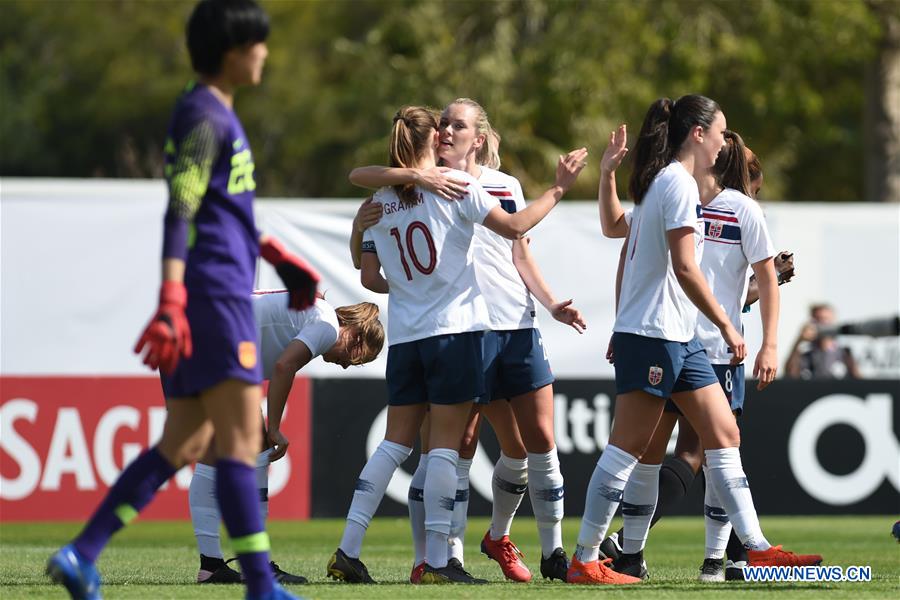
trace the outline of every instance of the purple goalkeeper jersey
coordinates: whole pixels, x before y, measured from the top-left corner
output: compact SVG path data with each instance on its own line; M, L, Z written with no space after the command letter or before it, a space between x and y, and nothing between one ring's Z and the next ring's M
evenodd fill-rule
M226 106L204 85L196 84L189 87L177 102L170 124L165 147L165 174L169 187L169 206L166 212L163 257L186 259L185 283L189 296L228 297L247 298L253 288L256 261L259 254L258 232L255 225L253 210L255 184L253 157L242 126L234 112Z

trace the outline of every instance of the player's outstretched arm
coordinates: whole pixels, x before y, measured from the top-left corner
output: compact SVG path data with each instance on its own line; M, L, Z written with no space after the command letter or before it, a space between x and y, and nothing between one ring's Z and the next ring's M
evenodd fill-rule
M287 399L290 393L296 373L311 361L313 355L306 344L298 340L292 340L276 360L269 384L267 396L267 407L268 423L267 430L268 442L274 448L269 461L278 460L286 454L290 442L281 431L281 426Z
M523 237L527 232L541 221L552 210L574 183L586 164L585 160L588 153L587 148L580 148L560 157L557 168L555 184L523 210L512 214L507 213L502 207L496 206L488 213L482 224L503 237L513 240Z
M737 331L725 312L716 300L695 260L694 247L694 229L690 227L680 227L666 232L671 253L672 266L675 276L687 296L707 318L719 328L726 342L733 352L732 364L738 364L746 358L746 346L742 336Z
M761 390L770 384L776 377L778 360L777 351L777 330L779 314L779 299L778 281L773 259L766 259L752 264L752 268L756 277L760 300L760 309L762 321L763 340L755 361L753 375L759 379L757 389Z
M434 167L426 169L374 166L367 166L354 169L349 176L350 182L359 187L376 189L387 186L412 184L426 189L447 200L458 200L464 197L467 193L468 182L446 175L452 169L445 167Z
M289 307L295 310L302 310L314 304L316 296L317 286L321 278L317 271L300 257L290 252L276 239L267 235L261 235L260 240L260 253L263 259L273 265L289 292Z
M610 133L609 143L601 158L600 167L600 179L598 189L598 205L602 231L604 236L612 238L624 238L627 233L627 225L624 211L618 198L615 173L628 151L627 144L626 124L621 124L615 131Z
M562 302L558 302L549 286L544 279L540 270L529 248L529 241L524 239L513 241L513 262L520 276L528 289L535 297L551 314L557 321L569 325L579 333L583 333L586 328L586 323L581 313L572 304L572 299Z

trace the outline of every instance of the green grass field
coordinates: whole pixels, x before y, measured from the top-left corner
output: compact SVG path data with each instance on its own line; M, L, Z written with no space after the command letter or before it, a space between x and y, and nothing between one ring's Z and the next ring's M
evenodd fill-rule
M820 552L829 565L871 565L874 581L867 583L746 584L742 583L699 584L695 577L703 556L703 520L698 518L672 518L662 521L653 531L645 554L651 571L651 581L640 585L615 588L578 587L536 579L530 584L505 584L498 567L479 553L479 541L488 525L487 519L470 519L467 535L466 567L474 575L492 580L489 586L413 586L406 583L412 560L408 526L404 519L376 519L369 530L362 557L379 586L350 586L325 579L325 563L339 541L344 521L270 522L274 558L284 569L310 577L311 585L293 587L291 591L309 598L441 598L542 598L603 596L607 598L719 598L725 595L747 598L770 597L777 593L779 598L900 598L900 545L889 535L895 516L876 517L764 517L763 527L769 540L800 552ZM99 562L105 598L243 598L241 586L199 586L193 583L198 565L189 522L137 522L116 537ZM49 585L43 573L45 561L51 552L77 532L79 524L4 524L0 530L0 595L4 600L16 598L68 598L63 588ZM531 518L518 518L512 533L534 574L539 572L539 545ZM569 553L580 525L577 519L566 519L564 533Z

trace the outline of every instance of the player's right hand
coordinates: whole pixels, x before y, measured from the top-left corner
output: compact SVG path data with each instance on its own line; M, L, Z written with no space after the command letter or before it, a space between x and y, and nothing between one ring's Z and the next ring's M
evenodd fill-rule
M728 323L726 327L720 330L726 343L732 351L731 365L736 365L742 363L746 357L747 353L746 345L744 339L731 323Z
M165 374L173 372L182 356L189 359L192 354L192 344L189 324L185 312L187 301L187 293L183 283L165 280L161 286L159 308L144 330L133 351L142 356L144 364L154 370L158 368Z
M383 205L378 202L374 202L372 195L362 203L354 220L354 226L360 233L364 232L369 228L376 224L381 220L383 213Z
M609 143L601 159L600 165L601 173L609 173L615 171L620 165L628 151L626 145L627 139L626 128L626 124L621 124L615 131L610 133Z
M420 170L417 174L417 184L446 200L459 200L465 198L468 194L468 181L456 179L447 175L451 169L447 167L436 167Z
M267 436L269 445L272 449L269 459L270 462L277 461L285 455L288 449L290 442L280 430L276 430L268 429Z
M557 168L555 185L561 188L564 192L569 190L574 183L580 173L586 165L586 160L588 153L587 148L582 148L574 150L564 156L560 156Z

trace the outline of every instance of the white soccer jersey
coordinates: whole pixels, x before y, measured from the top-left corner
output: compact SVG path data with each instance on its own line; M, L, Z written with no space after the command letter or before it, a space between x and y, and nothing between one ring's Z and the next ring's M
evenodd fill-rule
M475 228L499 202L485 191L475 178L461 171L449 171L448 176L469 181L467 197L460 201L446 201L423 189L417 189L419 201L411 207L403 207L393 188L381 188L373 198L383 205L383 216L380 222L366 230L363 239L363 252L376 252L390 288L388 307L388 342L392 345L445 334L484 330L490 328L487 306L477 282L473 264L472 239Z
M694 179L678 161L674 161L658 173L641 202L633 211L617 315L614 331L634 334L673 341L688 342L694 337L698 310L686 296L674 274L667 235L670 230L686 227L694 228L695 257L699 265L703 250L702 222L698 188Z
M332 348L337 341L339 332L339 324L334 308L324 300L317 298L314 305L302 311L292 310L288 308L286 291L254 293L252 298L264 378L270 379L277 359L288 345L295 340L303 342L311 352L313 358L323 354Z
M725 189L702 209L705 229L705 247L701 263L701 269L719 303L728 315L734 327L741 331L741 316L745 298L749 265L774 256L776 251L769 235L761 208L754 200L733 189ZM732 358L731 353L718 328L702 314L698 314L697 335L703 344L712 364L728 364Z
M475 228L473 242L474 262L477 279L487 302L491 328L495 330L512 330L536 327L536 322L534 302L517 269L511 259L513 242L480 225ZM489 195L496 197L502 208L511 214L523 210L526 206L520 183L517 179L497 170L481 167L481 174L478 180Z

